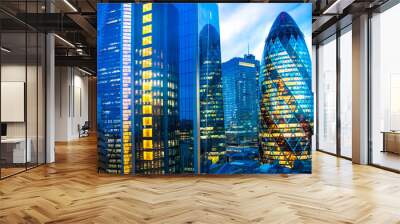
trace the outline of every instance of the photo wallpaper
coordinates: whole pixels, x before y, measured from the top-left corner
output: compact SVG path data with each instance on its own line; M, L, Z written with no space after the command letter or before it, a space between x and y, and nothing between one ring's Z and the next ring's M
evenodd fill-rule
M312 5L306 3L123 3L99 3L98 8L98 98L97 103L98 135L98 167L101 172L138 175L155 174L254 174L311 173L311 142L313 131L313 104L311 54L311 35Z

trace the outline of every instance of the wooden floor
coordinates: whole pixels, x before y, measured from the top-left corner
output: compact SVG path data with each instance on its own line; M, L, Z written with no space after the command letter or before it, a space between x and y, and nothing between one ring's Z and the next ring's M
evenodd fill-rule
M94 138L86 138L85 140L63 144L57 144L56 153L57 160L55 164L40 167L0 181L0 223L165 223L342 223L400 223L400 175L372 167L353 165L348 161L321 153L314 153L312 175L266 175L210 177L129 177L98 175L96 168L96 144Z

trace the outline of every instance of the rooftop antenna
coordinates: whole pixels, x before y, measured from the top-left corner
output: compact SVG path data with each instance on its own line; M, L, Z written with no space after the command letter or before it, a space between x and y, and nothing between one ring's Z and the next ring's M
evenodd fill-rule
M248 56L249 54L249 41L248 43Z

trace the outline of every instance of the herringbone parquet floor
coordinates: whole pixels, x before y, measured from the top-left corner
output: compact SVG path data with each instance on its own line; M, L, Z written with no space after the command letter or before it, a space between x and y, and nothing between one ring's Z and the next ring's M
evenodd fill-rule
M208 176L194 177L129 177L98 175L96 168L96 145L94 137L66 144L57 144L56 153L57 163L40 167L7 179L0 181L0 223L375 223L400 223L400 175L368 166L351 165L351 162L321 153L314 153L312 175L225 176L221 177Z

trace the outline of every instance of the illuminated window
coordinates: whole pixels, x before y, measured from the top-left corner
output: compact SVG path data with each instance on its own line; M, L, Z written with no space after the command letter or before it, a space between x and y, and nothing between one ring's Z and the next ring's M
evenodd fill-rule
M143 106L143 114L152 114L152 106L150 105L145 105L147 106Z
M142 61L142 68L147 68L152 67L152 59L150 58L148 59L146 59Z
M142 45L144 46L152 44L152 36L145 36L147 37L143 37L142 40Z
M150 94L143 94L142 99L144 104L145 103L151 103L152 101L152 95Z
M147 4L143 4L143 12L147 12L152 10L152 3L145 3Z
M152 32L152 25L150 24L148 25L146 25L142 27L142 34L144 35Z
M144 82L142 85L142 87L144 91L148 91L152 89L152 86L151 81L149 82Z
M151 126L152 124L152 117L144 117L143 120L143 125L147 126Z
M143 23L151 22L152 20L152 13L147 14L143 15Z
M149 48L144 48L143 51L143 57L150 56L152 55L152 47L147 47Z
M152 149L153 148L153 144L152 140L143 140L143 148L146 149Z
M142 74L142 78L145 79L151 79L152 77L152 71L150 70L146 70L148 71L143 71Z
M150 128L147 128L143 129L143 137L152 137L152 129Z
M153 152L144 152L143 156L144 160L153 160Z

